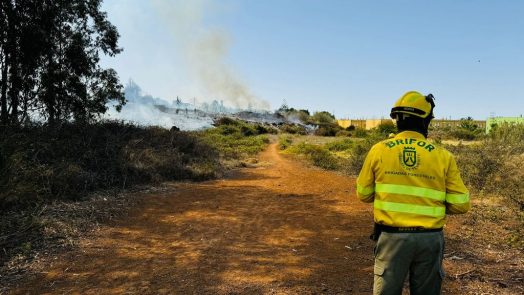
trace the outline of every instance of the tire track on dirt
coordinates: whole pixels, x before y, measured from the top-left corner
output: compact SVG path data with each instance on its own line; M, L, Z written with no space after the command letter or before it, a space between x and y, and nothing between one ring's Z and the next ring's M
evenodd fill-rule
M78 250L61 256L50 265L48 271L14 291L15 294L33 293L46 294L78 293L87 294L345 294L370 294L372 286L372 243L367 238L371 229L371 207L358 202L355 196L354 179L313 168L279 155L276 143L261 154L259 167L242 169L234 172L226 179L197 183L171 183L169 191L144 196L140 206L126 218L111 226L104 226L93 238L82 241Z

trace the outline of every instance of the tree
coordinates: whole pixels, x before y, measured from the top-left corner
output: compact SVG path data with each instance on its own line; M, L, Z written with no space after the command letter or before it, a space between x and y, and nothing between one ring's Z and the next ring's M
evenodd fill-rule
M39 114L46 118L51 125L58 121L73 119L83 121L92 119L107 110L106 104L110 100L116 100L118 111L125 102L122 87L114 70L101 68L99 64L101 54L112 56L120 53L122 49L117 46L119 36L116 28L107 19L106 13L100 11L101 0L3 0L0 5L0 56L1 60L0 119L3 124L16 124L31 114Z
M397 133L397 128L393 121L387 120L388 121L381 122L377 127L377 131L382 134L387 135L391 134L392 133Z
M461 118L460 121L460 128L464 129L465 130L472 131L472 132L477 130L478 129L478 125L474 123L473 118L468 116L467 118Z
M322 111L320 112L315 112L311 118L316 124L331 124L335 123L335 116L330 113L326 111Z

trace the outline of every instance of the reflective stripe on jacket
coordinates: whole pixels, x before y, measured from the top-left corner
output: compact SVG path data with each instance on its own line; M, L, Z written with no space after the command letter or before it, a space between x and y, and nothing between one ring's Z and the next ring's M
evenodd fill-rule
M470 208L469 194L461 178L454 158L450 152L429 142L420 133L411 131L404 131L389 139L376 144L369 151L357 180L357 195L361 201L374 203L374 218L376 223L397 227L410 227L441 228L445 224L445 214L459 214L467 212Z

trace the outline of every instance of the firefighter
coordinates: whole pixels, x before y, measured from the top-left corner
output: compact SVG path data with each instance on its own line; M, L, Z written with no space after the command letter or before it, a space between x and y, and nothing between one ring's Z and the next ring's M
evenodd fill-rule
M367 155L357 180L357 195L360 200L367 203L373 203L375 228L372 238L376 241L374 252L375 259L374 270L374 294L401 294L405 279L409 275L410 294L440 294L442 281L444 274L442 267L444 244L443 230L446 214L465 214L470 208L469 193L462 180L454 158L451 153L427 140L428 128L433 115L434 102L432 94L425 96L413 90L405 94L395 103L390 115L396 122L399 133L395 136L374 145Z

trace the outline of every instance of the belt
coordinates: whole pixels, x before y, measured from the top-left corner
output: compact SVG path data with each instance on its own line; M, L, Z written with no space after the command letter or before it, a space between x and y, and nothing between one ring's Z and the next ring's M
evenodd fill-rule
M381 231L391 233L415 233L434 232L438 232L442 231L442 228L432 229L425 228L421 227L394 227L378 224L379 227Z

